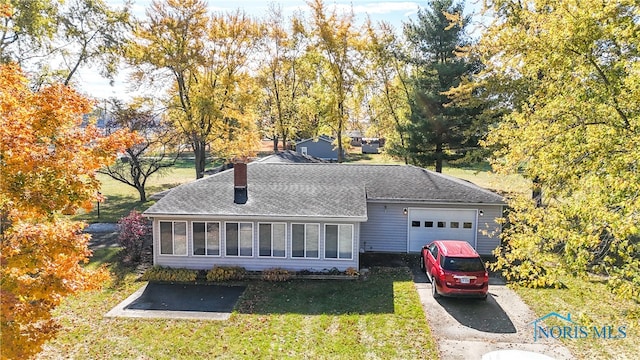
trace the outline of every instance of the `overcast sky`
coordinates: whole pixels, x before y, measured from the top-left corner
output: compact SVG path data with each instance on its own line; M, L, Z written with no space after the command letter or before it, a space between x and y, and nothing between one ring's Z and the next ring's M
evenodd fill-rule
M368 14L374 23L383 20L394 26L397 32L401 32L402 24L415 18L419 8L428 6L428 1L411 1L389 0L384 1L364 0L325 0L325 5L330 9L335 6L339 11L349 11L352 7L358 23L363 22ZM282 0L278 1L260 0L240 0L232 1L208 0L210 12L221 12L232 11L238 8L242 9L251 16L258 18L263 18L267 12L270 3L279 4L286 18L297 11L308 12L308 6L305 0ZM123 73L115 79L114 86L110 86L108 80L100 77L95 69L85 68L80 73L76 80L80 87L80 91L89 96L100 99L114 97L125 99L132 97L127 91L126 77ZM145 10L150 4L152 0L134 0L132 11L134 16L140 19L145 18ZM465 0L465 12L469 14L478 13L482 0ZM105 0L112 7L122 7L123 0Z

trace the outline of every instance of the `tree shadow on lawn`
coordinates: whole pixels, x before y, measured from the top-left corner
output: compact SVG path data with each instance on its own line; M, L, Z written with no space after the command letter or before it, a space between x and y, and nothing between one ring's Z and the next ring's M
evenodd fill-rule
M389 271L382 269L378 272L374 269L369 279L365 280L296 280L280 283L256 282L251 283L241 298L236 308L239 313L256 314L298 314L309 315L388 314L394 313L394 281L411 281L410 273L403 273L395 269Z

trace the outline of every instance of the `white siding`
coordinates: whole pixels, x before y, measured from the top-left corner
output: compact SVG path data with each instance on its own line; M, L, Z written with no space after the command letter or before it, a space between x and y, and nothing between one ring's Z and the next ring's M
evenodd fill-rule
M169 218L155 219L153 220L154 265L178 268L200 269L205 270L211 269L214 265L227 266L240 266L250 271L258 271L275 267L296 271L303 270L318 271L329 270L333 268L343 271L350 267L359 269L359 249L360 223L344 222L353 225L353 259L324 259L324 222L307 221L307 223L320 224L319 259L291 258L291 222L285 222L275 219L271 223L287 223L286 242L286 258L258 257L258 223L269 223L265 220L253 221L253 256L247 257L225 256L226 250L224 227L225 221L214 219L207 219L206 221L219 221L221 225L221 256L193 256L192 227L192 222L188 221L187 227L188 231L188 250L186 256L161 255L159 251L159 221L169 221ZM329 224L341 224L333 221ZM198 222L205 221L199 218ZM293 223L303 223L297 221ZM240 222L249 222L244 220Z
M476 249L482 255L491 255L492 250L499 246L500 242L498 237L501 227L495 220L502 216L502 205L470 205L466 206L454 205L442 205L407 203L375 203L367 204L368 221L361 224L360 245L361 250L367 252L407 252L408 216L404 214L403 209L415 208L470 209L476 210L483 215L478 217L475 228L477 232Z

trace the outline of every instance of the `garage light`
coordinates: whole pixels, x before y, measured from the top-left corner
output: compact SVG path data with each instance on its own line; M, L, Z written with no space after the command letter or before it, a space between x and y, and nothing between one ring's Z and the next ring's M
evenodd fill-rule
M480 210L479 212L479 216L484 216L484 214L483 210Z
M403 214L406 215L408 214L408 209L406 208L403 209Z

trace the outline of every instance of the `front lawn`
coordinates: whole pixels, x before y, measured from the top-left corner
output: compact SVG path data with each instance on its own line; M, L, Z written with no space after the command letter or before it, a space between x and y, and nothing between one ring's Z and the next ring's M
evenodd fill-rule
M574 326L585 326L589 336L584 338L570 338L566 336L560 336L562 343L570 349L573 354L582 359L637 359L640 352L640 305L633 300L625 300L618 298L608 290L604 284L596 279L585 279L568 276L562 279L567 288L561 289L534 289L515 287L516 291L522 298L535 312L537 316L541 317L551 312L555 312L565 316L570 312L572 321L577 324L570 326L569 333L575 335ZM547 327L559 326L564 328L568 324L557 319L549 319L544 321ZM592 329L595 325L603 335L602 328L610 326L606 336L593 338L594 333ZM626 334L624 338L612 338L623 335L617 331L619 326L625 326ZM579 337L584 335L578 332Z
M132 272L123 275L119 267L112 283L108 284L103 291L88 293L67 300L56 312L63 327L55 340L49 342L39 358L123 358L155 359L258 358L325 359L330 358L373 359L437 358L437 351L409 271L405 268L373 268L368 280L350 281L327 281L297 280L280 283L249 281L247 289L239 301L230 319L226 321L204 321L137 319L103 319L104 314L143 285Z

